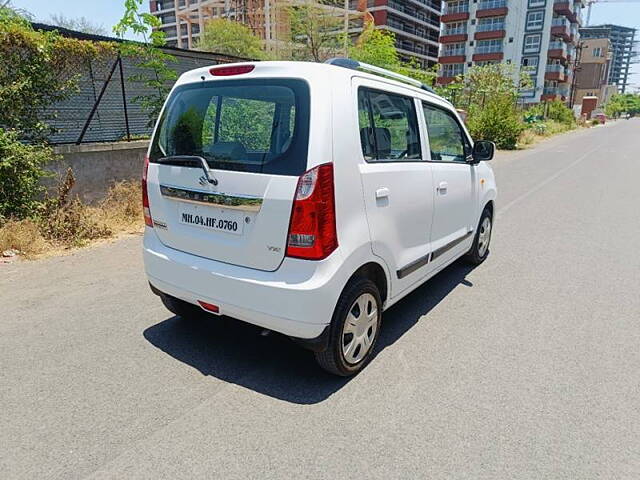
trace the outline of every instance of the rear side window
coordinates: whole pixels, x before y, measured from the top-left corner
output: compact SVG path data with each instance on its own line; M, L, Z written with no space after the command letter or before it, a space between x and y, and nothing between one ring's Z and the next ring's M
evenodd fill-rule
M367 161L376 162L411 161L421 159L420 140L414 101L411 97L365 88L358 88L358 112L361 144L364 157Z
M427 129L432 161L461 162L466 163L466 153L469 148L465 136L459 123L451 113L444 110L424 103L423 107Z
M150 161L176 156L198 156L206 159L210 168L284 175L301 175L306 169L309 131L309 87L303 80L281 79L262 79L207 82L179 87L173 93L165 109L152 144Z

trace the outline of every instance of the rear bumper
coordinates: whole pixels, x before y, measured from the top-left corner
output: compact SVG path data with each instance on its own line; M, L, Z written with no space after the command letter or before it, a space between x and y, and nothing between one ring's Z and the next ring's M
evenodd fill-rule
M341 262L338 255L334 255L323 261L315 262L286 258L276 272L266 272L227 264L207 259L169 248L161 243L152 228L146 228L144 239L144 263L149 282L159 291L196 305L201 301L219 306L221 314L290 336L302 339L314 339L320 337L330 322L341 288L339 269Z

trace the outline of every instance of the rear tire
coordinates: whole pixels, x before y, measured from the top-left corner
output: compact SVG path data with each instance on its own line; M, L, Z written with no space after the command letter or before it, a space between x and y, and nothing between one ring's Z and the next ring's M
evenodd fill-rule
M337 303L332 320L328 348L324 351L315 353L315 357L319 365L329 373L340 376L350 376L360 371L371 359L379 335L381 324L382 303L379 291L374 282L365 278L356 278L345 287Z
M493 225L493 220L491 211L489 208L485 208L481 216L471 249L469 251L464 258L473 265L479 265L486 259L489 253L489 247Z
M198 316L202 314L202 309L197 306L171 296L164 294L160 296L162 302L167 309L174 314L184 319L191 319Z

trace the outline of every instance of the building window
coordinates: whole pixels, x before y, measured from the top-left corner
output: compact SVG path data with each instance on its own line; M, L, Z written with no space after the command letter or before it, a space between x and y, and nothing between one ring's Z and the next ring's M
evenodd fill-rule
M453 22L445 24L443 31L443 35L447 35L466 34L466 22Z
M469 6L468 2L464 1L454 1L452 2L447 2L445 5L444 12L445 14L456 13L463 13L469 11Z
M475 53L482 54L503 52L503 43L502 39L492 39L490 40L482 40L478 41L475 49Z
M521 67L521 71L531 74L537 72L538 65L539 61L539 57L522 57Z
M546 2L546 0L529 0L528 3L528 7L531 8L541 7L545 6Z
M501 8L506 7L507 2L505 1L507 0L484 0L479 3L478 10L491 9Z
M495 60L489 60L487 61L481 61L475 62L475 65L481 67L487 66L488 65L492 65L500 63L499 61Z
M458 75L462 75L464 72L464 65L461 63L457 64L446 64L442 65L442 77L454 77Z
M593 50L593 56L596 57L602 57L602 48L600 47L595 47Z
M505 17L489 17L487 18L481 18L478 22L477 26L476 31L481 32L490 31L505 30Z
M445 44L443 50L443 56L450 56L465 55L465 43L455 43L453 44Z
M544 11L533 11L527 13L526 30L530 31L533 30L540 30L543 28L544 20Z
M540 50L541 38L541 34L533 34L529 35L526 35L524 39L524 47L523 49L524 53L538 53Z

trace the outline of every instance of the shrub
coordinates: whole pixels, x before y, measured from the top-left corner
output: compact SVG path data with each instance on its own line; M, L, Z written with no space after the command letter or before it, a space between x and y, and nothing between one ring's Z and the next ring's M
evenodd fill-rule
M41 141L51 132L47 122L52 116L45 113L50 106L68 97L78 89L79 67L96 56L115 55L116 47L112 44L101 42L89 42L63 37L55 32L42 32L33 30L29 23L18 17L3 22L0 14L0 105L0 128L11 128L20 132L20 138L32 141Z
M0 223L5 219L14 218L21 219L35 214L41 203L41 196L44 190L40 183L40 178L48 174L42 169L44 165L56 158L51 148L45 146L29 145L22 144L18 139L18 134L14 131L7 131L0 129Z
M0 252L11 249L18 250L21 254L32 255L41 253L47 249L47 243L40 231L38 224L32 220L27 219L18 221L14 220L10 220L0 227Z
M558 100L555 100L548 103L547 107L547 113L546 117L550 119L566 125L571 125L575 124L575 118L572 110L568 107L562 102Z
M524 131L525 126L521 119L514 102L509 96L505 96L493 98L492 101L486 103L484 108L475 108L469 113L468 128L473 138L478 139L490 140L496 143L497 148L510 150L516 148L519 136Z

